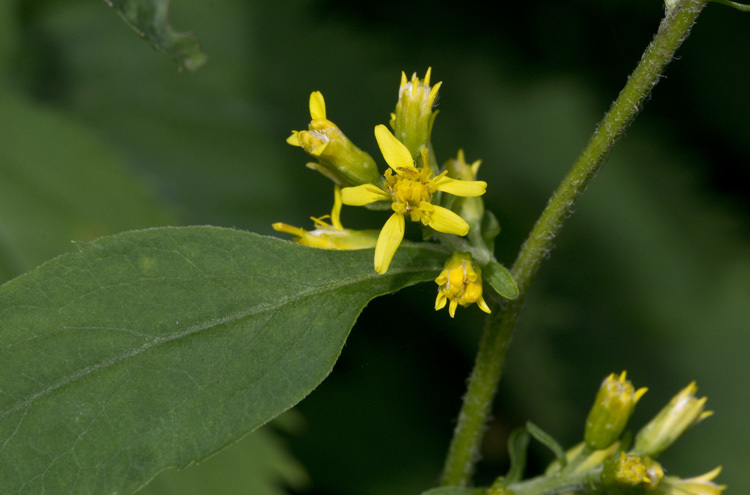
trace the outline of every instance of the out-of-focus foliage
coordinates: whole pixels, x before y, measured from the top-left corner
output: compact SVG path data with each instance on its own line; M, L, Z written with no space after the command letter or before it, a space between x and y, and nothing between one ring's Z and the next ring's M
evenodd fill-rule
M185 470L171 470L161 473L146 487L138 492L139 495L204 495L213 493L224 495L277 495L284 492L285 486L301 490L309 483L303 467L287 451L285 443L279 441L275 431L267 427L250 434L242 441L228 447L216 455L197 465ZM286 414L273 423L293 432L299 428L300 418L293 414Z
M189 71L194 71L204 64L206 60L206 56L194 34L190 33L176 33L169 24L168 15L169 0L106 0L109 6L116 10L126 23L133 28L138 35L148 40L155 48L168 54L179 63L180 67Z
M585 0L505 4L501 16L490 16L479 3L432 2L428 12L396 2L357 3L334 0L271 2L174 0L169 16L176 31L194 30L211 58L194 74L179 73L169 58L149 48L102 3L79 0L18 0L2 3L0 15L0 85L45 114L52 113L93 141L142 192L86 213L102 219L150 194L180 224L208 223L271 234L272 221L305 226L309 216L330 212L330 183L303 167L307 157L283 142L290 130L303 128L309 119L307 99L313 89L324 92L329 116L359 147L378 156L371 124L387 122L396 99L400 70L422 72L431 64L434 81L443 81L433 139L440 161L464 147L468 161L484 159L479 178L489 183L486 200L504 228L496 242L500 260L508 265L549 196L637 62L664 12L659 2ZM630 424L637 429L674 390L695 378L716 414L686 435L663 459L678 475L690 476L722 463L721 481L740 493L748 487L744 476L750 432L745 426L750 372L745 356L750 344L750 205L746 196L750 181L750 103L742 94L750 84L748 16L711 3L649 101L579 205L528 295L484 448L479 481L487 482L508 469L505 445L509 431L529 419L569 446L581 437L589 401L603 375L626 368L633 382L651 389ZM310 495L417 494L436 482L479 333L480 311L461 311L454 321L433 311L435 285L426 284L371 303L360 318L331 377L299 406L307 427L285 438L310 475ZM374 228L383 222L378 213L343 209L346 227ZM550 453L533 446L529 473L551 460ZM163 216L143 219L115 229L165 224ZM89 153L78 174L108 161ZM50 256L67 248L58 238L45 247ZM28 221L28 232L44 230L45 222ZM13 146L0 136L0 157ZM79 240L85 235L72 231L61 236ZM1 228L12 222L3 212ZM12 274L32 267L17 265Z

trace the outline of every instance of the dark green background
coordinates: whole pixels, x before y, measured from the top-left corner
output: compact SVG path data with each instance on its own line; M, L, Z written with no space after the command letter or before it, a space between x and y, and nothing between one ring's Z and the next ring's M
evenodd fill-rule
M433 81L443 81L432 142L441 161L463 146L468 160L483 159L481 177L489 182L487 203L503 225L497 256L508 266L545 202L624 83L656 29L664 8L655 0L500 3L500 15L490 15L484 2L398 2L173 0L171 16L175 29L195 31L209 55L208 63L195 74L179 73L175 64L141 40L102 2L91 0L0 0L0 171L0 266L7 279L71 247L68 241L154 225L214 224L269 234L275 220L302 226L330 209L331 184L304 167L304 153L283 143L291 130L307 127L309 92L323 91L330 118L382 165L372 131L394 108L400 72L433 70ZM509 430L530 419L569 446L578 441L590 401L605 374L626 369L636 385L650 387L632 421L635 429L693 378L717 414L684 437L661 458L669 474L693 476L723 464L720 481L743 493L748 453L750 285L750 98L750 15L710 4L636 121L577 207L532 288L512 346L481 463L479 482L487 482L507 469L504 445ZM373 302L363 313L332 376L300 405L297 426L277 435L308 471L306 485L285 456L277 464L298 493L335 495L416 494L436 483L478 338L481 314L476 308L460 309L455 320L431 310L436 287L425 284ZM347 207L342 214L345 227L374 228L384 222L384 215ZM205 465L230 465L243 455L241 443ZM540 470L552 455L535 446L529 470ZM228 493L248 493L240 477L220 488ZM164 481L150 493L173 493Z

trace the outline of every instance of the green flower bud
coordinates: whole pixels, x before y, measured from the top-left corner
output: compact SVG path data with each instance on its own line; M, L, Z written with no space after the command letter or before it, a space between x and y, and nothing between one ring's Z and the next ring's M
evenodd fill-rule
M614 373L604 380L596 397L586 423L584 441L589 448L595 450L605 449L617 440L623 431L638 401L647 390L645 387L635 391L631 381L626 380L626 374L624 370L618 378Z
M613 457L605 462L602 472L602 484L611 489L624 486L633 487L639 486L651 489L657 486L663 477L663 470L658 463L649 458L643 458L633 455L627 455L622 451L619 457Z
M394 112L391 116L391 127L393 128L395 137L406 146L414 159L419 155L421 148L428 146L435 117L437 113L432 110L441 82L437 83L434 87L430 87L431 68L428 69L422 82L413 74L411 80L407 80L406 76L403 71L399 91L399 98Z
M637 486L642 483L646 476L646 470L638 456L629 456L622 452L620 456L612 459L606 463L602 472L602 481L605 486L613 486L620 485Z
M325 103L321 92L313 92L310 97L310 111L312 119L309 125L308 131L294 131L287 141L291 145L301 147L309 154L317 159L319 163L309 163L308 167L321 173L339 185L344 186L355 186L365 184L379 184L382 180L375 162L369 154L361 150L350 141L337 126L326 118Z
M636 436L634 446L631 452L638 455L656 456L667 448L689 428L701 420L711 415L711 411L704 411L706 397L699 399L694 396L697 389L696 382L692 382L675 396L649 423L640 430Z

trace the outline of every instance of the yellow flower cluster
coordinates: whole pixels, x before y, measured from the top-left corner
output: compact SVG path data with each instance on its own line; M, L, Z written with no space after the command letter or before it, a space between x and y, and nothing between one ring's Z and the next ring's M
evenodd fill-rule
M354 145L336 125L328 119L323 95L317 91L310 94L309 107L311 120L307 130L293 131L287 142L304 150L316 160L307 165L332 180L336 185L334 206L330 216L312 218L315 230L309 231L280 222L273 225L274 229L294 236L293 241L312 247L328 249L357 249L374 247L374 268L379 275L386 273L404 237L406 219L420 223L439 233L464 236L482 220L475 215L461 216L472 211L483 211L480 196L486 192L487 182L475 180L478 162L466 170L447 165L445 170L439 172L430 141L431 130L437 113L433 108L441 83L430 86L431 69L421 81L415 74L409 79L402 73L398 101L390 122L393 132L384 125L377 125L374 132L377 143L388 167L382 177L372 157ZM443 308L450 300L449 313L454 317L456 306L477 303L483 311L491 312L482 296L481 270L467 253L455 253L437 280L439 287L436 309ZM341 205L364 206L374 203L390 203L391 214L380 231L357 231L344 228L340 221ZM480 204L470 211L465 208L466 204L445 195L476 199ZM463 163L463 151L458 155Z

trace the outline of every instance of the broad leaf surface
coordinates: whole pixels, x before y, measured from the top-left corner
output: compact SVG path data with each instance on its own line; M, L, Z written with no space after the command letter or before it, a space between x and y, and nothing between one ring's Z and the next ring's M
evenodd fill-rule
M132 493L167 466L182 466L203 458L290 408L316 387L331 370L356 317L369 299L436 276L446 255L422 248L402 246L387 274L379 277L372 268L372 250L335 252L306 248L286 241L212 226L134 231L79 245L79 252L64 255L0 287L0 473L4 494Z
M118 12L125 22L141 36L146 39L157 49L166 53L179 63L182 68L188 71L194 71L206 62L206 56L197 38L191 33L178 33L170 25L168 19L169 0L106 0L109 5Z

